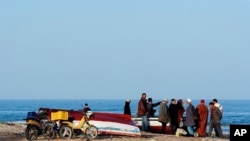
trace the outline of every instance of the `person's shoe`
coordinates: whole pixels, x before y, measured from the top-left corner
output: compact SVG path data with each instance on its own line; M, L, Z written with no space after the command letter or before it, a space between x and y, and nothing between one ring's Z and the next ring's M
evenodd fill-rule
M199 136L198 132L194 132L194 137L199 137Z
M216 138L216 136L214 132L212 132L211 137L212 138Z

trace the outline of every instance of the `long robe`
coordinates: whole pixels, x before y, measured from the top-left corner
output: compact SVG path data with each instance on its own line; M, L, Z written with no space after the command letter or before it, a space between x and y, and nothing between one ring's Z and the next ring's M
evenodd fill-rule
M204 137L206 136L206 128L207 124L208 114L209 113L208 110L207 106L203 103L201 103L197 106L196 111L197 109L198 119L198 126L197 131L199 135L199 136Z
M124 114L131 115L130 104L130 102L125 102L124 109Z

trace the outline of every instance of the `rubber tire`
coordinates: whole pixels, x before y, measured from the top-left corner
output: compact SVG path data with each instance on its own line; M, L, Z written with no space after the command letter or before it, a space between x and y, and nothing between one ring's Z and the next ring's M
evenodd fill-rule
M25 130L25 136L27 140L36 140L39 134L39 130L37 126L33 125L27 125L26 129Z
M45 138L49 140L54 139L55 139L56 135L56 131L54 129L54 125L52 123L49 123L45 124L45 125L43 129L43 134Z
M98 130L96 126L92 125L90 125L90 126L86 128L85 133L85 135L88 140L92 140L96 138L98 135Z
M73 134L73 131L71 127L67 125L61 125L61 127L59 129L59 134L60 138L64 139L68 139L67 140L72 138Z

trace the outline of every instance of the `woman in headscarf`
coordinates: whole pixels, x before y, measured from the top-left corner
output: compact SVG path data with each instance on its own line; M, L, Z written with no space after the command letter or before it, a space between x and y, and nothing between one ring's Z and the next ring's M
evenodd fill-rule
M183 108L183 103L182 99L178 99L177 103L177 107L178 111L177 109L178 113L178 123L180 123L182 121L183 115L185 111L184 106Z
M129 99L128 98L125 102L124 109L124 114L131 115L130 104L131 100Z

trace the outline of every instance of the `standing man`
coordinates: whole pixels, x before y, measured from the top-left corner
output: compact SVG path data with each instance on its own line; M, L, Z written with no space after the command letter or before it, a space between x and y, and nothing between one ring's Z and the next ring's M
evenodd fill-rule
M90 106L89 108L88 103L85 103L85 105L83 109L83 112L86 113L87 111L91 111Z
M220 104L219 104L217 99L215 97L215 100L214 98L212 102L214 103L214 106L218 107L223 115L223 106Z
M191 103L191 99L188 98L186 101L187 106L186 113L186 123L185 123L187 127L188 132L190 136L194 136L194 131L193 127L195 126L195 121L197 118L197 116L196 111L194 107Z
M219 108L219 110L220 110L222 115L221 115L223 118L223 106L220 104L219 104L217 99L215 98L211 101L213 102L215 107ZM217 129L218 128L215 128L215 132L216 136L219 136Z
M167 105L168 101L169 100L165 99L161 102L159 109L159 116L158 121L162 123L162 134L166 134L166 125L170 120L169 114L168 107Z
M196 108L196 109L198 116L198 129L197 127L198 136L203 137L207 136L206 135L207 117L208 119L208 108L205 104L205 100L203 98L202 100L201 98L200 103Z
M176 130L177 129L179 124L178 119L178 106L175 99L173 99L172 98L171 103L169 106L169 111L171 127L171 134L175 134Z
M147 103L146 97L146 93L142 93L141 98L138 103L138 111L137 109L138 114L137 112L138 117L142 117L142 125L141 130L144 131L148 131L149 122L148 119Z
M160 105L161 102L153 103L153 102L152 98L148 98L147 104L148 118L150 117L154 117L156 115L154 113L157 111L153 108L155 107L159 105ZM150 124L148 124L148 131L150 131Z
M153 103L153 102L152 98L148 98L148 99L147 105L148 117L154 117L155 115L153 114L157 111L153 108L155 107L159 105L160 105L161 101L156 103Z
M214 128L216 133L217 131L217 135L215 136L222 138L223 136L222 130L221 127L221 123L220 123L222 116L222 114L219 108L215 106L216 105L212 102L209 103L210 109L210 113L211 117L210 122L208 134L208 136L211 136L212 135L212 131Z

